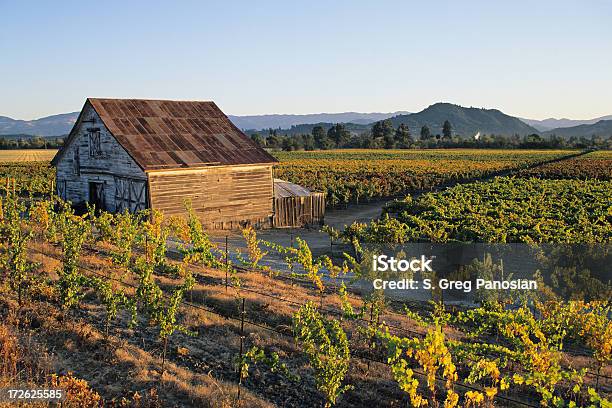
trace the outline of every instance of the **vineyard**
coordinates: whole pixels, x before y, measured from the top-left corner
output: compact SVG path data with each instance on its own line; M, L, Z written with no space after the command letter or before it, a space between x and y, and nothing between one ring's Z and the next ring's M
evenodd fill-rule
M608 151L597 151L584 156L558 162L546 164L537 168L525 170L518 173L520 177L541 177L549 179L582 179L586 180L591 179L608 180L612 180L612 152Z
M612 390L612 328L609 302L565 302L548 294L527 299L505 298L487 302L476 308L445 307L443 303L405 304L386 297L382 291L360 293L350 285L362 273L352 253L343 258L313 257L307 242L297 238L294 245L285 247L259 239L252 228L242 230L246 249L232 258L228 248L214 244L192 212L187 218L167 218L156 212L114 214L90 212L79 215L54 195L33 201L22 200L33 193L49 193L50 168L39 165L31 166L4 165L4 176L14 177L3 186L0 220L2 283L0 305L0 345L2 364L0 387L16 379L26 383L56 385L69 390L66 406L288 406L462 406L580 406L609 407ZM609 179L583 180L579 177L561 180L499 176L487 182L475 182L391 203L383 219L329 233L358 247L361 242L395 239L404 241L561 242L609 242L612 237L611 186ZM306 184L311 177L331 189L331 179L349 189L367 168L389 184L377 184L372 194L348 193L347 200L391 195L490 174L498 170L519 169L568 154L564 152L435 151L430 153L404 152L379 153L351 152L340 161L336 152L299 153L304 157L280 165L277 176ZM262 266L262 260L274 255L283 257L292 273L286 275ZM601 152L544 165L533 170L572 160L601 161ZM407 177L399 182L394 175ZM496 268L486 263L478 267Z
M386 210L398 212L397 218L406 230L401 239L406 242L415 241L448 242L452 240L466 242L557 242L576 243L609 242L612 236L612 228L609 199L612 195L612 183L598 180L555 180L508 178L499 177L489 182L479 182L456 186L439 193L424 194L417 199L394 202Z
M349 203L396 196L431 189L456 182L481 178L501 171L525 168L537 163L549 161L577 153L572 151L498 150L458 149L450 150L398 150L394 151L346 150L307 152L279 152L274 154L282 162L275 169L275 176L309 188L313 190L325 192L328 205L337 206Z
M6 163L0 162L0 179L5 182L4 188L7 188L6 182L12 183L9 189L15 189L16 193L22 196L27 195L49 195L53 189L53 185L55 178L55 169L47 162L8 162Z

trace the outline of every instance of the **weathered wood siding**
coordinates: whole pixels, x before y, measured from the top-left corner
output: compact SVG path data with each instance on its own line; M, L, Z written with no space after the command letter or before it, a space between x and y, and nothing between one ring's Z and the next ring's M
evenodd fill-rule
M65 152L58 162L56 179L58 195L76 205L83 204L88 201L90 182L102 183L104 195L104 204L107 210L113 212L128 208L133 211L147 207L146 175L110 133L94 110L87 104L81 117L81 122L77 124L75 137L67 147ZM90 155L90 134L92 130L100 134L100 154L95 156Z
M307 196L275 197L274 202L274 210L273 225L275 228L292 227L301 227L307 225L315 224L322 225L324 220L325 208L325 193L313 192Z
M240 166L223 166L200 169L148 172L151 208L161 210L167 215L178 215L186 213L185 202L190 201L194 210L206 228L215 229L234 229L248 223L260 227L270 227L273 208L272 165L244 165Z

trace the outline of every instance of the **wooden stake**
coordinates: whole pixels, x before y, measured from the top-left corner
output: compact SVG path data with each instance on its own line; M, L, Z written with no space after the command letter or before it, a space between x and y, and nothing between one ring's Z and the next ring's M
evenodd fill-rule
M245 305L245 299L243 296L241 307L241 315L240 338L240 342L239 357L238 362L239 360L238 373L238 392L237 396L238 400L238 404L240 403L241 391L242 377L241 373L242 365L243 348L244 340L244 327Z
M161 371L161 375L163 375L164 371L164 367L165 363L167 346L168 341L168 337L167 336L164 338L163 349L163 353Z
M228 278L229 262L228 243L228 237L226 234L225 239L225 289L226 293L228 289Z

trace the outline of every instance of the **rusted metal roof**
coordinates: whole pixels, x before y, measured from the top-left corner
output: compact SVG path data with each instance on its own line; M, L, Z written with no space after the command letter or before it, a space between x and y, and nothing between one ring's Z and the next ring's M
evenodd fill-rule
M212 101L186 101L88 98L87 101L98 114L107 128L130 155L144 170L187 168L204 166L273 163L278 161L240 131Z
M296 197L303 197L313 195L322 194L324 193L313 192L301 186L281 179L275 178L274 181L274 194L275 198Z

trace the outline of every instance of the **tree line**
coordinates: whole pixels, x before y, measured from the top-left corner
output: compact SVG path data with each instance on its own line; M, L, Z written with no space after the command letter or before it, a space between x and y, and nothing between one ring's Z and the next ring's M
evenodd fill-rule
M57 149L64 145L64 137L51 138L37 137L22 137L0 136L0 150L21 149Z
M269 129L268 134L252 134L250 138L261 147L288 151L301 150L326 150L340 148L406 149L415 148L555 148L585 148L612 149L612 135L606 138L602 136L561 138L555 135L544 137L537 134L508 136L492 134L484 134L466 138L454 133L452 125L447 119L443 124L441 133L434 134L428 126L422 126L418 135L413 135L408 126L402 123L396 129L390 120L382 120L374 123L370 130L357 134L350 132L343 123L339 123L334 125L327 130L322 126L314 126L311 132L297 135L281 135L277 129Z

